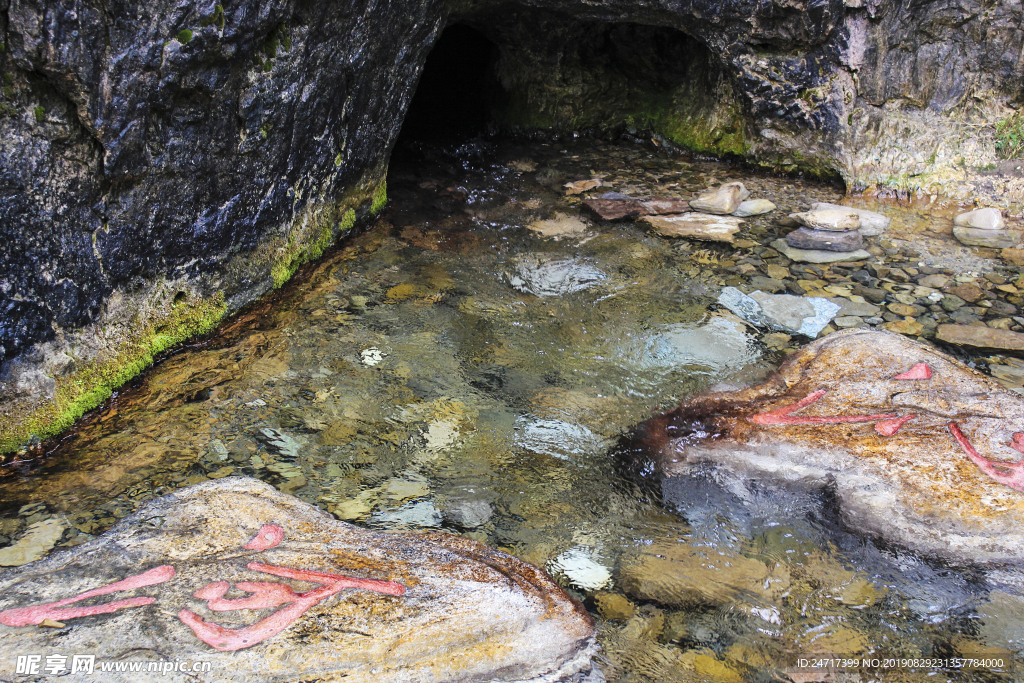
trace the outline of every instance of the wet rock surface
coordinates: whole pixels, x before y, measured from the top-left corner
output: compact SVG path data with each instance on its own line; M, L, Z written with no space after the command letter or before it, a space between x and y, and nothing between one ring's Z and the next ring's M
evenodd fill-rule
M1017 461L1024 450L1024 399L942 353L898 335L853 329L814 342L789 357L769 382L733 393L709 394L684 403L677 409L641 425L620 455L628 460L650 458L651 465L629 462L641 472L650 465L664 477L680 476L708 461L742 476L816 488L833 480L843 520L853 527L917 550L960 561L975 562L1020 560L1024 517L1024 484Z
M94 541L0 576L0 674L11 680L28 680L12 670L20 654L54 650L53 635L66 653L89 653L101 662L145 661L154 659L210 662L210 671L191 675L197 681L288 681L313 676L370 681L448 681L481 678L498 681L558 681L589 672L594 632L591 617L540 570L473 541L445 534L387 534L358 529L253 479L232 477L185 489L157 500ZM152 675L100 673L109 681L165 680L159 672ZM71 660L62 672L67 680L94 680L94 672L71 673Z

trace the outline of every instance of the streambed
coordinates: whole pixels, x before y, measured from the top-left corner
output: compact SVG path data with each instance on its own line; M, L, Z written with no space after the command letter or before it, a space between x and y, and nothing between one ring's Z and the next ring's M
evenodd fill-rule
M381 529L440 529L469 536L546 568L592 610L599 622L604 674L614 681L777 680L799 659L822 656L918 658L984 657L1010 663L1024 647L1024 602L1015 596L1016 568L1002 568L1000 574L944 565L846 532L828 496L766 489L754 498L738 499L709 472L661 499L618 475L610 455L616 440L632 425L712 385L758 383L802 340L753 330L714 304L720 287L781 274L804 291L842 291L859 266L810 267L792 263L764 246L779 234L779 219L814 202L841 200L840 187L765 175L728 164L687 160L638 146L587 141L529 145L473 141L451 146L413 145L391 164L390 207L379 219L271 298L230 322L212 336L165 358L40 456L11 464L0 477L0 542L12 544L40 523L63 526L57 545L77 545L107 529L143 502L190 483L237 474L252 475L355 524ZM598 223L581 212L579 197L564 194L564 182L599 177L606 189L633 195L689 195L732 179L779 205L776 212L748 219L736 245L668 240L630 221ZM880 286L894 268L907 277L993 273L1004 285L1014 278L985 252L939 249L950 215L941 208L870 204L894 218L893 230L874 246L889 270L872 271ZM1012 673L920 666L865 673L861 680L1011 680ZM1015 358L985 355L972 360L1014 380ZM570 225L563 235L543 236L528 227L540 220ZM912 254L899 241L912 238L919 249Z

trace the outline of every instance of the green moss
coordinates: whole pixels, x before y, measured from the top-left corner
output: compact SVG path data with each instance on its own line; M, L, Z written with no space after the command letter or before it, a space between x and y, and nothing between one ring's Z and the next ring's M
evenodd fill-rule
M995 142L997 154L1004 159L1012 159L1021 158L1024 153L1024 112L1019 111L995 124L996 131Z
M387 201L386 179L382 179L374 191L370 212L372 214L377 214L383 209Z
M3 85L3 93L6 99L13 99L14 95L14 91L12 85Z
M0 118L16 117L17 111L13 106L8 103L4 102L0 102Z
M35 119L37 123L43 123L45 118L45 114L46 110L44 106L40 105L35 107L33 111Z
M0 453L12 452L34 437L45 438L56 435L68 428L86 412L98 406L110 396L114 390L147 368L157 354L184 340L213 330L226 314L226 307L222 294L211 299L193 301L174 307L162 318L152 321L135 339L126 344L116 358L94 362L68 376L58 378L53 399L35 410L25 419L17 420L12 416L0 417Z
M349 209L343 216L339 224L339 231L341 235L347 234L355 225L356 217L355 211L353 209Z
M225 15L223 6L220 4L216 4L213 14L205 17L200 22L200 27L206 27L212 25L218 25L219 30L223 31L226 23Z
M334 163L336 167L340 167L341 166L343 162L343 158L341 152L337 153L335 158Z
M182 44L187 45L193 38L193 30L185 28L181 30L176 36L176 40Z

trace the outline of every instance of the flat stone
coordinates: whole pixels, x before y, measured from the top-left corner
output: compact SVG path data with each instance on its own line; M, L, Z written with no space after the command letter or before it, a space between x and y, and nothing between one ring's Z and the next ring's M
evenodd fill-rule
M724 287L717 301L741 318L754 325L777 331L814 337L826 326L838 310L839 306L824 298L769 294L759 291L752 292L749 296L734 287Z
M560 213L556 213L552 219L533 222L527 225L528 229L537 234L546 237L551 237L557 239L563 237L583 235L589 227L587 223L578 217Z
M141 653L159 653L159 660L209 662L213 672L195 679L221 682L339 680L367 683L457 680L554 681L589 669L595 631L589 615L540 569L474 541L447 534L382 533L354 527L252 478L230 477L182 489L148 504L100 537L0 575L0 679L12 676L18 654L54 652L53 632L32 626L48 618L66 624L59 632L60 652L93 654L100 661L138 660ZM116 683L171 680L160 673L107 673L97 678ZM58 614L48 610L45 604L68 600L107 586L111 594L68 604Z
M490 503L484 500L474 500L452 499L444 506L443 515L446 521L465 529L474 529L487 523L493 515L493 509Z
M985 293L983 289L976 285L968 282L957 285L948 289L948 293L956 296L967 302L972 303L976 302L984 297Z
M865 237L881 235L889 226L891 219L879 213L863 209L853 208L825 202L818 202L811 205L811 210L838 210L855 213L860 218L860 226L857 230Z
M47 554L62 537L67 525L58 518L50 518L33 523L21 538L12 545L0 549L0 566L20 566L38 560Z
M939 340L954 344L966 346L1017 351L1024 351L1024 334L1010 331L972 325L956 325L944 324L938 326L936 336Z
M925 309L919 306L911 304L897 303L894 302L887 305L888 310L900 316L907 317L914 317L919 316L925 313Z
M836 327L841 329L861 327L865 324L863 318L856 316L848 315L850 316L841 316L837 317L832 321L836 326Z
M849 252L837 252L822 250L812 250L800 249L789 246L785 239L780 238L772 242L771 246L791 260L810 263L829 263L843 261L857 261L871 259L871 254L864 250L860 250Z
M691 212L685 214L669 216L644 216L641 220L649 224L658 234L668 237L679 237L709 241L719 241L733 243L735 234L739 231L742 219L730 216Z
M828 300L839 306L836 316L849 316L870 317L878 315L882 310L879 306L866 302L856 302L843 297L830 297Z
M972 228L984 230L1002 230L1005 226L1005 222L1002 216L1002 212L996 208L983 208L957 215L954 219L954 226Z
M765 199L743 200L732 214L739 217L747 217L761 215L776 210L777 206L769 200Z
M707 190L694 199L689 201L691 209L707 213L721 215L730 214L737 210L741 202L749 197L749 193L741 182L731 182L723 184L716 188Z
M715 481L740 499L772 484L811 494L824 488L832 490L844 523L861 532L918 551L960 562L1016 562L1024 558L1024 483L1016 471L992 466L989 462L1013 463L1020 459L1013 436L1024 431L1024 398L930 346L897 334L874 329L852 329L832 333L792 353L773 376L763 384L735 391L718 391L690 399L671 412L653 418L635 428L617 455L628 463L639 462L659 481L663 494L680 487L672 482L692 480L713 465ZM669 430L684 424L701 428L688 430L686 439L673 438ZM987 328L975 328L981 333L1008 333Z
M785 238L788 245L794 248L808 250L823 250L837 252L851 252L862 248L864 244L864 238L857 230L846 231L818 230L803 227L790 232Z
M639 216L648 213L639 200L630 197L618 198L605 198L585 199L582 205L601 220L620 220Z
M680 214L690 211L690 203L686 200L680 198L664 197L655 197L650 199L640 200L640 204L647 214L653 215Z
M884 323L881 327L889 331L903 335L914 336L919 336L924 330L924 326L915 320L911 320L903 319Z
M859 214L845 209L822 209L790 214L791 218L806 227L817 230L844 231L857 230L861 224Z
M1017 237L1005 230L1000 230L964 227L955 226L953 230L954 237L964 245L1001 249L1012 247L1018 242Z
M625 557L620 564L620 578L623 591L636 598L677 607L716 606L732 604L741 599L769 601L779 597L790 585L789 575L781 566L770 567L761 560L747 557L728 547L703 547L671 541L657 541L650 545L641 545L635 554Z
M774 293L786 290L786 283L782 280L766 277L759 275L755 275L750 278L749 284L752 289L761 290L765 290Z
M596 179L582 180L563 184L567 195L576 195L595 188L603 186L603 181L595 178Z
M950 282L950 277L942 274L932 274L923 277L918 280L918 283L923 286L938 289L945 287Z
M1024 266L1024 249L1009 248L1001 250L1000 255L1001 258L1009 263L1019 266Z

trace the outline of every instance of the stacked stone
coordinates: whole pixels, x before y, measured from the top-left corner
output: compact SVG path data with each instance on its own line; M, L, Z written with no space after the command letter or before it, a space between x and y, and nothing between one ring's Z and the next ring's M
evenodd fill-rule
M995 208L984 208L958 215L954 220L953 234L963 245L985 247L1001 249L1015 246L1016 240L1012 234L1005 229L1005 222L999 209Z
M814 208L806 212L790 214L790 218L802 226L788 234L784 240L777 240L773 245L789 257L796 260L822 263L844 261L855 261L869 258L870 254L863 250L864 238L860 231L862 221L858 212L842 207Z

